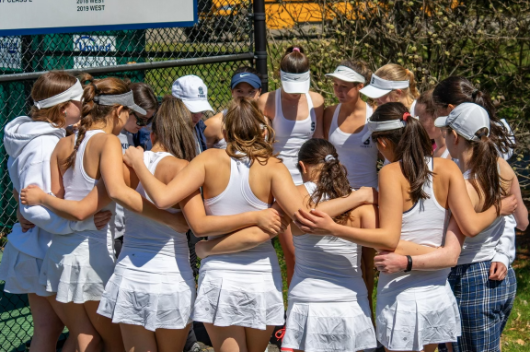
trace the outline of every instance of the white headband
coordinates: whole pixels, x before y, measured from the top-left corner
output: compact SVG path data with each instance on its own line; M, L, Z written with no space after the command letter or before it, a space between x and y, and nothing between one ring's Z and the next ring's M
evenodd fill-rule
M72 101L81 101L83 94L83 88L77 79L75 84L65 91L61 93L43 100L37 101L34 102L34 106L38 109L49 108L65 102Z
M372 74L372 76L370 84L377 88L389 90L400 89L408 88L410 83L408 80L404 81L394 81L383 79L374 74Z
M332 77L348 82L353 82L366 83L366 79L360 74L354 70L346 66L339 65L333 73L326 74L326 76L331 77Z

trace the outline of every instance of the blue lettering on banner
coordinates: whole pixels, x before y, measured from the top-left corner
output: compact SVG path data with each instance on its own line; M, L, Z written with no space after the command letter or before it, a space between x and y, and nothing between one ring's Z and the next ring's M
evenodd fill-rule
M75 47L80 51L84 52L99 51L104 52L108 52L112 51L112 47L111 43L109 43L105 45L100 45L96 44L96 40L93 38L89 36L80 36L74 43Z

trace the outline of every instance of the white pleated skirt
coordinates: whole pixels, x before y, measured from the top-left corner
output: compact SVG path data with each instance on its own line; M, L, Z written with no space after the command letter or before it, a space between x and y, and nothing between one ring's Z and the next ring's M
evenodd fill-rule
M113 323L118 323L143 326L146 330L155 331L159 329L182 329L191 323L191 316L195 299L195 282L190 269L183 275L179 271L175 257L132 251L124 248L119 259L114 272L107 285L99 305L97 313L111 319Z
M56 293L56 300L63 303L71 302L80 304L90 301L99 301L104 291L105 286L112 275L115 265L114 255L110 253L107 244L75 233L68 235L55 235L51 245L46 254L41 271L39 282L45 286L47 291Z
M461 326L458 305L448 282L444 285L410 289L399 292L390 292L386 294L378 294L376 316L377 338L388 350L411 351L422 351L425 345L457 341L457 337L461 335Z
M268 326L280 326L284 324L284 306L282 293L281 271L263 272L209 270L200 272L198 292L193 315L193 320L199 322L210 323L216 326L239 326L263 330Z
M40 296L50 296L54 293L47 292L45 286L39 283L39 278L43 260L38 258L33 257L21 252L8 242L4 250L2 260L0 264L0 279L5 281L4 291L13 294L27 294L34 293Z
M282 347L302 350L306 352L354 352L377 347L374 327L372 322L368 299L364 297L357 301L345 302L316 302L312 303L302 302L298 303L290 301L287 313L287 320L285 333L282 343Z

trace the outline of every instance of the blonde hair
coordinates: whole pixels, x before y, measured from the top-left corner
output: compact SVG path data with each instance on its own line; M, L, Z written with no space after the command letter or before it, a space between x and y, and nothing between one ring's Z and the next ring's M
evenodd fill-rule
M409 87L401 89L409 98L413 100L417 99L420 95L416 87L416 85L414 73L400 65L396 64L387 64L378 69L375 73L375 75L383 79L393 81L409 81Z

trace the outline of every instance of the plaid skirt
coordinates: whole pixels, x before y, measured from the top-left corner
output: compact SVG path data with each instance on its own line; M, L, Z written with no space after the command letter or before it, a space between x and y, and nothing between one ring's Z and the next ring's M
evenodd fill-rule
M504 280L500 281L489 280L490 261L476 263L459 265L452 269L448 279L457 301L461 317L462 327L462 334L453 345L454 352L500 352L500 338L511 312L515 297L517 285L515 273L511 265Z

